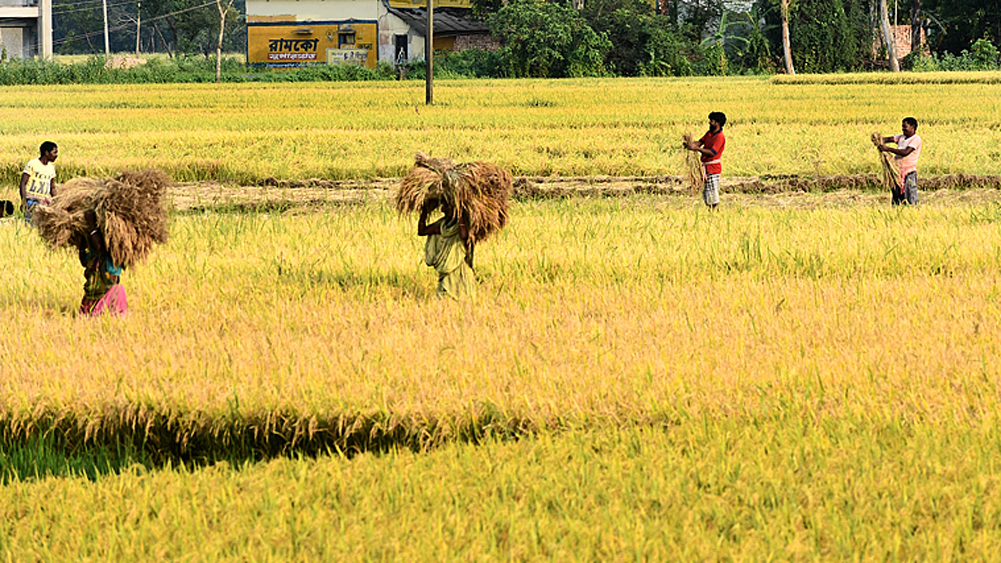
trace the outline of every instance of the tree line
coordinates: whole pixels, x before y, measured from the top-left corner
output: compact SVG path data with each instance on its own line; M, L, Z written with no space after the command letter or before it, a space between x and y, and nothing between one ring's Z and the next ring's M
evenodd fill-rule
M496 51L466 51L441 57L439 67L443 72L469 76L552 77L604 75L635 76L673 76L790 72L818 73L896 68L933 69L998 68L997 46L1001 37L1001 0L472 0L474 15L486 22L502 47ZM219 49L220 21L226 21L221 34L223 51L244 52L246 48L245 0L236 0L222 19L216 0L53 0L54 41L56 53L104 53L102 5L107 2L111 52L154 52L212 55ZM924 47L897 61L884 38L891 24L911 27L914 46L924 37ZM407 76L418 77L422 69L416 64Z
M227 12L222 18L216 0L53 0L53 36L54 52L62 54L104 54L104 9L106 5L109 34L109 49L111 53L150 52L166 53L172 56L178 54L211 56L217 52L220 33L220 23L224 21L222 50L229 52L244 52L246 47L245 0L223 1L220 6Z
M678 0L473 0L474 8L504 45L496 55L481 55L488 74L516 76L647 75L701 75L788 72L826 73L903 67L924 70L999 67L995 46L1001 38L1001 0ZM889 24L911 27L914 53L896 60Z

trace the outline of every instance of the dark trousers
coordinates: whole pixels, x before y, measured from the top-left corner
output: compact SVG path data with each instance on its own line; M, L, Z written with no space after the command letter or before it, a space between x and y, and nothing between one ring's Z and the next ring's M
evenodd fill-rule
M916 205L918 202L917 177L916 172L910 172L904 179L903 186L899 189L893 191L892 198L892 205L898 205L903 204Z

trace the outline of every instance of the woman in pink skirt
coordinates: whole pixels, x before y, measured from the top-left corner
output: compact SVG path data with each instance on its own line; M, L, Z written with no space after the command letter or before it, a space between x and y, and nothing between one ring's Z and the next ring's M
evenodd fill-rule
M114 263L106 247L103 233L98 227L95 213L87 210L85 217L88 227L88 235L78 240L79 259L85 270L84 294L79 311L82 315L97 316L106 312L115 315L125 314L128 308L125 290L119 283L123 267Z

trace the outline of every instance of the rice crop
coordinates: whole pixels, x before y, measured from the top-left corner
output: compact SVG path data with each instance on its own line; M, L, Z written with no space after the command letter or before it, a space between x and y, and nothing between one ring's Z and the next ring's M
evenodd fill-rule
M162 201L170 181L161 171L153 169L139 172L126 172L113 179L94 180L89 178L77 178L65 183L51 205L41 206L33 220L41 238L54 248L84 246L89 229L85 213L93 213L96 227L100 229L109 253L114 263L129 267L141 262L148 256L154 244L163 244L167 239L166 211Z
M83 271L71 251L50 251L35 231L15 219L0 220L0 245L7 250L0 300L0 557L4 560L786 560L997 560L1001 538L997 497L1001 384L1001 215L998 100L993 83L781 84L759 78L440 82L435 107L422 106L423 91L410 84L4 88L0 92L0 145L9 200L24 161L51 135L60 145L59 176L113 177L126 168L160 167L179 181L211 180L170 193L170 240L122 275L131 310L125 318L79 318ZM518 176L506 226L477 252L478 297L465 303L438 299L413 216L400 216L385 194L410 168L417 149L439 158L496 163ZM917 116L924 143L920 207L893 209L884 193L836 190L847 183L866 190L878 180L868 132L895 130L904 114ZM722 209L713 215L681 190L678 138L719 108L729 116Z
M705 169L701 163L700 154L694 151L688 150L684 150L684 158L683 169L687 178L689 189L692 194L697 194L701 192L705 183ZM687 148L694 138L694 134L689 132L684 134L682 140L682 145Z
M884 192L889 192L901 189L900 171L895 158L891 153L878 150L883 138L882 134L878 132L872 132L871 137L872 141L878 152L880 165L880 183Z
M1001 509L996 493L1001 456L997 427L956 425L930 426L896 420L870 425L851 419L803 417L789 413L769 419L702 419L674 427L586 431L508 442L451 445L422 455L401 451L352 458L280 459L247 467L225 463L198 470L147 471L140 466L93 482L82 479L49 479L8 484L0 497L0 553L14 560L46 559L239 561L244 560L304 561L661 560L938 560L995 561L1001 551L997 524Z
M435 300L433 275L424 266L413 218L400 218L387 201L292 214L198 213L173 217L171 241L124 277L132 309L125 319L74 317L82 276L71 255L46 251L36 234L16 222L0 223L0 238L18 267L3 270L0 424L4 446L61 435L71 451L103 444L136 447L162 459L225 458L225 450L331 452L334 456L209 469L129 470L94 481L9 475L0 504L0 550L9 557L165 559L193 556L211 559L408 558L598 558L622 551L657 559L669 552L693 558L850 557L946 558L998 552L996 472L1001 329L1001 211L997 203L926 204L902 211L873 203L813 208L731 204L712 217L688 197L638 197L515 202L510 223L479 255L480 290L474 303Z
M433 159L418 151L415 166L400 182L394 198L394 205L399 213L417 213L427 209L434 209L442 202L448 202L454 211L456 219L463 216L468 223L470 238L475 242L486 240L490 235L504 227L508 219L508 203L512 190L511 176L507 171L489 163L469 163L457 164L450 159Z
M775 75L769 79L776 84L834 85L851 84L997 84L1001 83L1001 73L994 71L973 71L947 72L943 72L854 73Z
M925 144L918 173L924 177L951 174L1001 174L1001 109L997 84L981 83L849 84L777 84L767 79L735 77L679 79L599 79L547 81L438 81L435 106L425 106L423 85L406 83L302 84L148 85L13 87L0 89L0 173L13 186L27 160L37 155L39 143L50 137L60 145L59 180L77 176L112 177L124 169L160 168L177 181L209 180L242 184L313 178L332 180L405 176L418 149L436 157L493 163L518 176L652 176L681 173L678 139L686 130L701 134L709 111L722 110L729 116L723 176L847 174L876 173L867 136L872 131L896 132L903 116L915 115ZM545 105L527 104L532 99L545 99Z
M955 381L991 395L997 366L995 279L1001 259L996 221L974 219L975 210L929 207L907 215L886 209L773 211L735 209L717 221L688 209L660 208L656 201L526 202L512 211L513 221L479 257L480 300L458 305L436 301L414 226L383 203L306 216L218 215L179 217L172 226L172 242L124 278L135 311L126 321L78 319L68 312L79 299L81 272L71 255L47 253L35 234L15 223L1 231L20 268L4 271L5 346L0 421L5 435L26 437L54 426L81 443L125 436L168 454L244 443L281 448L318 443L364 448L387 442L423 447L450 440L551 428L724 416L806 399L804 386L822 385L824 400L810 407L844 416L903 416L925 419L993 417L994 405L951 390ZM898 334L920 334L921 345L906 354L891 353ZM869 374L879 374L879 384L863 385Z

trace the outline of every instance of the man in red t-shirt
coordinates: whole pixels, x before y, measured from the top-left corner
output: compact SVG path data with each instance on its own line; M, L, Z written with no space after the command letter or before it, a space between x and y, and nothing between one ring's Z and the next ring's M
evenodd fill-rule
M708 131L700 140L690 142L687 149L701 153L701 159L706 177L703 192L703 200L713 211L719 203L719 182L722 169L721 162L721 156L725 147L725 137L723 133L723 127L726 122L726 115L721 112L713 112L708 115L710 127Z

